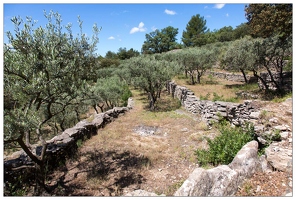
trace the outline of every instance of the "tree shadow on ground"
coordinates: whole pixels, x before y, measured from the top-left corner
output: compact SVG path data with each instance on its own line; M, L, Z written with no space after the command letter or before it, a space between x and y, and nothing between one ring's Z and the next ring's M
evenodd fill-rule
M109 151L102 150L93 150L88 152L80 153L79 158L83 157L83 162L73 162L77 164L70 167L63 166L55 173L62 174L58 178L55 176L56 180L52 179L51 182L57 182L50 187L52 191L50 195L61 196L93 196L95 191L96 192L102 191L106 196L121 196L124 188L133 185L137 185L137 187L146 180L140 173L142 168L150 165L150 161L148 158L141 155L137 155L127 151L123 152Z

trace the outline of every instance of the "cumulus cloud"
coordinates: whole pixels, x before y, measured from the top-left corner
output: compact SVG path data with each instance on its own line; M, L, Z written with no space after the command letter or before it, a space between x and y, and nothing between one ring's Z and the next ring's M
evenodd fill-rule
M164 12L169 15L175 15L177 13L175 11L166 9L165 10Z
M144 23L142 22L140 22L138 26L139 27L134 27L130 30L130 34L132 34L138 32L145 32L146 30L145 26L144 28Z
M219 9L223 8L225 5L226 4L215 4L214 8Z
M111 36L107 39L112 40L116 39L112 36Z

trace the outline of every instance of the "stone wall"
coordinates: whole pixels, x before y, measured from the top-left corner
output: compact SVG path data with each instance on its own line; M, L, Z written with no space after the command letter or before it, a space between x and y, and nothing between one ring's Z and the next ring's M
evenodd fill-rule
M241 82L245 82L243 75L241 74L226 73L222 72L208 71L210 72L206 72L206 75L211 75L218 78L225 79L230 81ZM284 72L282 73L283 83L284 87L283 85L284 90L288 91L292 91L292 72ZM266 72L262 73L261 72L259 76L263 78L264 82L265 80L270 90L274 90L276 89L275 85L271 80L270 75ZM246 75L246 77L249 83L258 83L259 88L261 89L265 89L263 84L259 78L249 75ZM279 82L280 78L280 73L277 73L273 72L273 77L275 81Z
M104 126L125 113L133 107L133 102L132 98L129 98L127 107L116 107L103 113L95 114L88 118L79 122L73 127L67 129L59 135L58 135L47 141L47 148L46 152L45 163L47 163L47 169L53 169L58 166L66 160L66 158L73 156L78 148L77 141L81 140L82 141L90 138L97 133L98 129L103 128ZM20 151L16 152L11 155L4 158L4 179L6 183L13 183L21 181L20 178L29 179L34 176L34 170L23 169L17 170L13 170L13 169L24 165L29 166L35 165L31 160L26 154L23 150ZM34 151L37 155L41 155L42 146L35 145L35 149Z
M243 75L241 74L228 73L222 72L220 72L210 71L205 73L208 75L213 75L211 76L215 77L228 80L230 81L241 82L245 82ZM246 77L249 83L256 83L258 81L256 77L250 75L246 75Z
M292 93L292 72L284 72L282 73L283 85L283 89L286 91L291 91ZM262 77L264 81L266 81L267 84L270 90L276 90L276 86L275 85L272 81L270 75L267 73L260 73L260 77ZM273 76L274 80L280 84L279 79L280 81L280 73L273 73ZM265 89L263 83L259 80L258 79L258 84L260 89Z
M254 121L259 116L260 112L260 108L256 105L256 101L245 100L243 104L236 103L217 101L213 102L208 100L201 100L197 97L194 94L191 90L185 87L177 85L175 82L167 82L167 89L168 93L172 95L172 97L180 100L182 104L188 112L195 114L199 114L204 121L209 125L215 122L219 121L219 119L223 118L229 121L235 125L241 125L245 123L245 121Z

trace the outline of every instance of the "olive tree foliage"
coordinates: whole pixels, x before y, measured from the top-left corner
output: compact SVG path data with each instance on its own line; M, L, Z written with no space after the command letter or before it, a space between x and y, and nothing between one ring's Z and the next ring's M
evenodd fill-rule
M246 77L246 71L252 71L255 66L255 57L252 50L254 42L254 41L251 36L247 36L243 38L232 42L228 47L222 59L221 64L222 64L224 69L231 71L240 72L242 73L244 77L245 83L248 83L248 79Z
M284 87L283 78L283 73L284 69L287 65L288 59L292 59L292 36L283 39L281 35L263 39L262 38L258 38L254 41L253 52L255 59L255 66L260 69L265 70L269 75L271 79L277 90L277 91L282 92ZM253 69L253 74L260 79L264 86L267 91L269 88L264 79L258 75L258 71L255 69ZM273 72L279 73L279 81L274 78L275 73Z
M73 120L70 116L77 116L86 110L80 110L85 106L81 106L86 99L83 92L86 86L86 82L85 78L91 73L95 63L94 54L98 40L98 35L100 30L95 24L93 27L93 35L91 39L87 37L82 31L82 22L78 16L78 21L81 33L74 37L71 30L72 23L62 27L62 23L61 15L50 11L49 13L43 12L48 21L46 27L39 27L35 28L37 22L28 17L25 21L18 17L10 19L15 26L14 33L7 32L9 43L4 45L4 143L17 142L36 165L35 166L41 173L44 172L44 158L46 153L47 145L44 136L44 126L58 127ZM31 147L30 142L31 137L37 138L42 146L42 151L35 153ZM42 180L36 180L44 187L44 179ZM75 113L71 115L68 113Z
M208 46L200 47L196 47L184 49L176 54L178 64L184 69L186 74L189 74L190 82L193 86L196 83L200 83L201 80L200 80L205 71L209 69L216 63L218 54L219 54L218 49L219 48L213 48L213 44Z
M257 38L253 39L252 37L248 36L233 42L229 45L227 50L222 59L222 63L224 68L235 71L240 71L243 73L246 83L245 71L252 71L254 76L258 78L261 81L266 90L270 89L265 79L260 74L260 72L267 72L278 91L282 91L283 87L283 73L284 69L287 65L287 61L291 59L292 51L292 41L291 36L285 40L280 36L276 36L268 38ZM280 78L277 81L274 77L277 72Z
M107 110L107 109L111 109L117 106L126 106L127 101L131 94L127 84L123 81L117 76L115 75L107 77L97 79L97 82L87 90L88 92L89 99L90 103L89 104L95 109L96 113L100 113L99 112L97 108L98 106L100 108L100 112L103 112Z
M122 64L125 69L126 75L130 76L130 81L133 86L142 90L147 93L149 101L149 106L150 110L155 110L155 103L160 96L161 92L165 85L168 80L171 80L172 77L178 73L178 65L173 62L169 62L165 60L156 59L154 55L147 55L143 56L133 57L126 62Z

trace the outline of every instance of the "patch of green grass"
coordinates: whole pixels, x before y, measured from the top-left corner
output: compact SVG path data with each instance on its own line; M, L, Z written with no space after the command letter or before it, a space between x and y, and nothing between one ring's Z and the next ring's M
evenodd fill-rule
M201 95L200 96L200 100L209 100L210 96L210 93L207 93L205 96Z
M210 93L206 93L208 94L204 96L202 95L200 95L200 100L205 100L220 101L229 102L238 103L240 101L238 97L232 97L224 98L224 96L223 95L219 96L215 91L213 94L213 96L211 99L210 96L211 96Z
M257 91L258 89L258 84L256 83L248 83L250 84L245 84L235 85L231 87L234 89L235 92L242 90L245 91Z
M277 96L273 98L275 99L272 99L272 102L279 103L284 102L286 99L291 98L292 98L292 92L288 93L282 96Z

